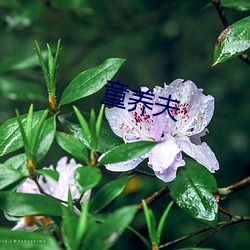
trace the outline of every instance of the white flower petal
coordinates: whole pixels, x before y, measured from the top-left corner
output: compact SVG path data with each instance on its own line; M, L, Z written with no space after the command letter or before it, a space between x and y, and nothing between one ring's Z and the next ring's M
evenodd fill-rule
M213 173L217 170L219 169L219 164L217 160L215 155L207 144L204 141L201 145L197 145L193 144L190 140L179 140L179 144L181 148L183 151L184 152L195 160L202 165L206 167L209 171Z
M40 194L40 192L35 182L32 180L28 178L17 188L17 190L15 191L22 193L38 194Z
M157 177L165 182L169 182L173 180L176 176L177 168L185 165L185 161L183 160L182 159L181 150L176 143L174 138L171 138L169 135L169 138L156 146L150 151L149 156L149 160L148 164L154 171Z
M109 164L105 165L106 169L110 170L111 171L119 172L128 171L133 169L143 161L146 157L141 157L131 160L123 162L116 163L112 164Z
M62 157L58 162L56 168L59 174L59 177L58 181L56 181L48 177L44 177L43 176L40 180L39 178L39 184L41 185L45 192L51 195L56 198L66 201L67 201L68 197L68 189L70 189L72 196L73 199L79 198L80 194L77 188L74 177L76 169L82 165L76 163L74 159L71 159L68 163L67 157ZM43 182L43 178L46 180L44 181Z
M13 231L17 230L30 231L34 231L38 229L38 227L36 225L30 226L27 225L25 221L25 219L23 216L11 230Z

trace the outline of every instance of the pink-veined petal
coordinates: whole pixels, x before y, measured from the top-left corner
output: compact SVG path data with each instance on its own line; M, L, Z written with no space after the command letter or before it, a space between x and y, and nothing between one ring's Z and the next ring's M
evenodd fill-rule
M209 146L204 142L202 144L198 145L193 144L190 140L179 140L179 144L182 150L188 155L199 163L204 166L212 173L219 169L219 164L217 160L215 155Z
M197 134L204 130L210 121L212 117L214 110L214 98L209 95L204 95L202 89L198 89L196 85L191 81L185 81L181 79L177 79L169 85L167 85L163 88L159 87L155 88L154 92L158 96L162 96L168 98L171 94L171 99L176 100L181 102L178 104L170 103L170 106L174 106L180 109L178 110L170 109L171 114L177 121L171 119L167 112L166 113L167 118L168 122L168 126L169 132L174 136L176 135L189 136Z

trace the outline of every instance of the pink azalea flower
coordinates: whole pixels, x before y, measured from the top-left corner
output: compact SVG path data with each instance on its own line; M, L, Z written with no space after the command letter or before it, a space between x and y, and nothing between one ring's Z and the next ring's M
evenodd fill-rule
M74 159L70 159L69 163L67 157L64 157L59 160L55 169L52 165L46 169L56 170L59 174L59 178L57 182L55 180L46 176L45 177L41 176L39 177L38 182L41 187L45 193L50 195L61 200L66 201L68 200L68 191L70 188L72 199L77 199L81 196L77 188L76 183L74 179L75 172L78 167L81 167L81 165L76 163ZM53 222L47 218L49 217L39 216L25 216L20 219L17 224L12 230L22 230L33 231L39 228L37 224L40 224L40 226ZM33 180L28 178L15 190L22 193L41 194L36 184ZM83 195L81 202L89 198L90 194L90 190ZM36 219L36 224L32 223ZM78 211L75 212L78 213Z
M153 100L152 110L146 108L142 116L143 104L138 103L136 109L132 111L127 111L133 107L129 103L129 99L133 96L133 92L129 91L125 96L124 105L126 109L115 108L106 108L105 113L107 119L113 131L117 136L122 137L125 143L129 143L133 141L144 140L163 141L156 146L147 154L133 160L116 164L107 164L106 169L113 171L127 171L134 168L146 158L149 158L148 165L154 172L157 177L165 182L169 182L175 179L178 168L185 165L182 155L182 151L204 166L212 173L219 169L219 164L214 154L210 148L205 142L201 142L201 137L205 135L207 126L211 119L214 111L214 97L202 94L203 89L198 89L192 81L185 81L181 79L177 79L169 85L162 87L156 86L153 91L154 96ZM171 107L179 108L179 110L175 109L169 109L158 115L153 115L160 113L164 108L164 103L166 106L166 101L159 97L169 98L170 94L172 100L176 100L180 102L170 102ZM143 92L147 92L148 88L141 88Z

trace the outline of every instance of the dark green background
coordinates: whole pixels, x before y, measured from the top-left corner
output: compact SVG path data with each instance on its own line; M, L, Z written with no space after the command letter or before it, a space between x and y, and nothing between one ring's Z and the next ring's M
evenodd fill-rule
M106 59L113 57L119 57L128 59L114 78L122 83L127 84L133 89L143 85L152 88L157 85L162 86L164 82L169 83L177 78L190 79L200 88L204 88L204 93L214 96L216 102L214 116L208 127L209 132L204 139L210 146L216 155L220 164L220 169L215 175L219 187L223 187L233 183L249 175L249 169L250 134L249 130L250 118L249 106L250 102L249 66L237 58L227 63L212 68L214 44L223 27L214 7L203 8L209 1L186 1L176 0L172 1L132 0L101 1L95 0L49 1L35 0L31 1L12 0L6 1L0 0L0 63L12 57L26 57L35 53L33 40L37 39L41 47L45 49L48 42L54 49L58 39L62 38L62 48L59 58L59 66L57 74L57 96L59 100L63 90L74 77L83 70L96 66ZM249 222L230 227L220 232L207 241L203 246L229 250L240 249L246 249L249 244L249 235L250 231ZM196 222L174 205L170 214L162 240L164 242L174 239L202 227L202 223ZM135 203L146 197L165 184L158 180L154 180L147 177L141 177L141 187L135 192L122 197L119 204ZM231 195L227 200L221 202L221 206L236 214L243 215L249 215L249 193L247 189ZM14 110L17 106L21 113L26 113L30 103L11 100L0 92L0 123L15 115ZM45 86L40 68L36 67L30 69L11 71L4 74L22 80L43 86L45 94ZM105 89L92 96L76 103L80 110L89 111L92 106L98 111L105 93ZM113 249L144 249L137 238L129 233L125 233ZM41 167L54 163L65 153L54 144L47 157L41 165ZM226 9L226 13L232 23L248 15L250 12L238 12ZM158 218L170 199L162 198L152 207ZM136 228L146 233L145 223L142 214L134 222ZM35 101L35 110L47 107L45 103ZM62 108L62 113L71 112L73 108L69 105ZM190 246L198 240L197 238L178 246ZM113 178L118 175L104 171L107 178ZM225 219L222 215L219 219ZM2 218L3 223L7 222Z

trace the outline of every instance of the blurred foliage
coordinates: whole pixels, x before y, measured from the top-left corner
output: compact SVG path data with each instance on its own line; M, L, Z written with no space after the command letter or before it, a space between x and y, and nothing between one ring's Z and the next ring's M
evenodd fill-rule
M41 92L46 89L42 73L37 63L34 47L34 39L38 40L41 45L48 43L55 49L58 38L61 39L63 49L60 54L57 82L57 95L60 96L67 85L78 73L99 64L108 58L114 57L127 59L125 63L116 76L122 83L127 84L133 89L142 86L153 87L165 83L169 83L177 78L191 79L200 87L204 89L205 94L210 94L215 97L216 103L214 116L208 128L211 133L206 136L206 140L215 153L220 163L220 171L215 175L219 187L224 187L245 177L250 174L249 145L250 136L249 127L250 120L249 111L250 99L249 66L237 59L215 67L211 67L215 42L220 32L224 29L214 8L207 6L208 1L190 1L172 0L158 1L126 0L108 1L88 0L0 0L0 27L1 31L0 44L0 124L14 116L14 109L18 108L22 114L28 110L30 100L34 101L36 110L46 107L41 102L45 97ZM213 237L202 246L207 247L213 246L218 249L246 249L249 245L249 223L227 228ZM175 205L168 218L167 225L168 230L162 236L163 242L179 237L199 228L202 224L193 220ZM152 183L148 182L148 177L139 177L138 183L142 183L135 192L125 194L120 202L126 204L137 203L165 184L152 178ZM246 215L249 210L249 193L240 191L221 203L223 207L236 214ZM125 233L113 249L143 249L143 245L135 235ZM99 111L101 101L104 96L104 89L96 94L77 102L77 106L86 112L92 107ZM60 156L66 155L59 147L54 145L53 149L42 163L41 167L57 162ZM31 96L27 92L28 98L17 95L18 91L14 86L26 88L31 85L35 89L39 89L37 96ZM249 10L241 13L226 8L231 24L250 14ZM169 200L165 197L155 203L152 207L157 218L157 213L162 214ZM135 220L135 226L143 234L147 233L144 217L141 213ZM104 175L111 179L118 175L104 170ZM65 106L66 111L74 111ZM147 180L147 185L142 184Z

